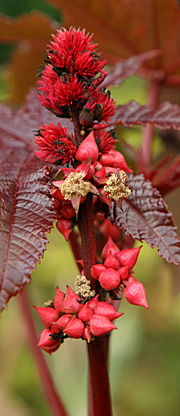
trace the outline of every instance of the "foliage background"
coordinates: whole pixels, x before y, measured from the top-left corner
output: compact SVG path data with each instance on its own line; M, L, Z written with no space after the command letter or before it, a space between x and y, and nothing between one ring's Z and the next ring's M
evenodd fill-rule
M147 311L122 302L121 309L125 314L118 322L119 330L112 334L111 342L110 371L114 416L158 416L162 414L166 416L178 416L180 412L180 398L179 394L180 378L180 358L179 354L180 340L179 328L180 324L180 272L176 267L168 264L157 256L155 249L151 249L145 244L135 269L135 276L145 284L150 310ZM24 321L18 294L8 305L8 310L3 313L0 323L0 366L1 370L0 381L0 392L1 414L5 416L15 415L22 416L51 416L42 391L37 367L28 345L28 337L26 325ZM84 416L86 412L86 376L87 372L86 349L85 343L77 340L68 340L54 355L46 357L52 372L54 380L69 411L74 416ZM65 284L73 285L74 278L78 272L69 247L61 235L54 229L50 236L50 244L43 260L32 277L32 284L26 288L31 303L40 306L47 300L54 297L55 287L59 285L61 290L65 290ZM12 0L1 0L0 11L10 16L16 16L34 9L42 10L58 22L62 19L58 11L49 6L44 0L23 0L16 2ZM145 81L137 77L131 77L120 88L112 87L112 94L119 103L124 103L133 98L144 105L147 101L147 85ZM0 76L1 100L12 101L11 92L9 86L9 59L13 49L13 45L0 45ZM125 133L121 127L118 131L118 137L123 139L137 148L140 142L141 134L141 128L127 129ZM167 198L168 207L173 213L175 223L179 224L179 191L173 191ZM155 154L166 151L164 143L158 136L155 141L154 150ZM37 314L33 309L38 334L42 328ZM126 150L126 156L130 162L131 153ZM118 148L125 150L120 140Z

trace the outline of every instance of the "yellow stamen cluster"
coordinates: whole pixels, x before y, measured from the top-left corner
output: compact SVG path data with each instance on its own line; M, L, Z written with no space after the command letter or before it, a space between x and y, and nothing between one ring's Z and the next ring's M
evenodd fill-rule
M90 284L91 284L89 280L88 281L84 275L80 275L79 277L78 275L75 281L75 284L76 292L82 299L87 300L88 300L95 296L96 292L93 290L91 290Z
M109 194L107 196L117 202L120 198L127 197L131 194L131 191L128 186L125 186L125 184L127 177L126 173L123 171L119 171L119 175L115 173L112 174L107 181L105 186L103 190L105 194Z
M71 172L67 178L65 180L59 187L61 191L62 195L64 195L64 196L66 200L70 200L75 196L79 197L81 196L85 197L88 193L90 190L90 183L86 181L84 181L84 175L80 172Z

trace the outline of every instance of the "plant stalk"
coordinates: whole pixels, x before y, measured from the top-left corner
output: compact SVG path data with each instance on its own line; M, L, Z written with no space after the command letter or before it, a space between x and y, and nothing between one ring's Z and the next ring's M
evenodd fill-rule
M29 304L29 300L25 288L23 292L20 296L21 305L23 312L23 316L25 320L28 332L29 340L29 344L36 361L40 376L40 378L44 392L45 397L54 416L69 416L65 409L61 399L58 395L55 388L53 381L46 362L41 349L36 346L38 342L35 327L34 322L31 311L31 308Z

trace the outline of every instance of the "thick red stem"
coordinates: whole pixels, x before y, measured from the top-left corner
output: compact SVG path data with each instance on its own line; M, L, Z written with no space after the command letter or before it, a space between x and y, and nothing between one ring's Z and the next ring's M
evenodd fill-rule
M108 336L97 338L88 345L89 373L89 416L111 416L111 404L109 386L109 382L107 365L108 347ZM92 265L96 263L96 248L94 232L93 209L93 198L91 194L88 194L86 201L81 204L78 216L78 225L81 237L82 249L82 253L84 265L84 274L91 281L93 289L98 293L98 282L91 277L91 272L90 272Z
M20 300L23 311L23 316L25 320L28 332L29 338L29 343L32 351L37 363L37 366L39 370L40 378L44 391L45 398L48 402L53 415L56 416L68 416L68 415L62 403L62 402L55 389L52 378L45 360L42 351L37 346L37 342L38 342L35 328L34 323L31 312L31 309L29 305L29 300L25 289L20 297Z

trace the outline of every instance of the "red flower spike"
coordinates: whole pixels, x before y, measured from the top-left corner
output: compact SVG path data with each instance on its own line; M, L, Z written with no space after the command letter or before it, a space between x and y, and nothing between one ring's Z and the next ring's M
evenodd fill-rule
M113 241L111 237L109 237L107 242L102 251L102 257L105 258L108 256L109 256L110 253L115 256L120 251L116 244Z
M84 330L84 326L83 322L79 319L77 318L73 318L66 327L63 332L67 334L69 337L78 339L79 337L80 339L83 335Z
M87 326L85 326L83 334L83 338L87 340L88 343L90 343L92 337L90 332L90 328Z
M131 270L135 265L137 261L139 255L140 249L141 251L142 246L139 247L130 249L126 249L119 252L116 256L117 258L120 262L122 266L128 266L128 269Z
M109 291L115 289L119 286L120 281L120 277L118 272L115 270L111 268L109 268L99 274L101 275L99 277L99 282L102 287L106 290Z
M98 314L94 314L90 321L90 332L95 336L102 336L107 334L114 329L117 329L117 327L105 316Z
M106 267L102 264L96 264L92 266L91 269L91 274L94 279L98 279L99 276L101 272L106 270Z
M77 150L75 154L75 158L79 161L84 162L88 161L91 156L91 163L94 163L98 158L99 151L96 143L94 138L94 134L92 131L80 145Z
M41 334L40 337L39 341L37 345L37 346L42 348L42 349L50 354L58 349L61 343L59 339L51 339L51 331L48 329L44 329Z
M119 152L114 150L110 150L108 153L104 153L100 159L100 163L104 166L109 166L121 169L127 173L132 172L132 171L127 165L123 155Z
M95 314L99 314L105 316L111 321L118 318L119 317L123 315L123 313L118 313L113 305L111 305L106 302L100 301L96 306L94 309Z
M128 266L122 266L117 270L120 276L120 280L122 281L127 279L128 277L128 273L129 271Z
M45 327L46 328L50 328L53 322L57 320L59 316L59 312L55 309L51 307L38 307L34 306L34 307L38 312L41 319Z
M93 311L88 305L88 303L85 303L78 313L78 317L81 321L85 322L90 320L91 319L93 315Z
M60 313L62 313L64 311L63 308L64 297L65 297L64 293L60 290L58 286L56 288L56 294L54 298L54 306L56 310Z
M67 287L67 291L64 300L63 308L65 313L76 313L82 308L82 304L79 302L77 301L81 301L80 295L79 297L68 285Z
M69 238L69 234L70 235L72 231L72 229L70 229L71 225L71 221L67 219L63 218L60 218L56 224L56 226L58 230L64 237L67 242Z
M144 308L149 309L146 298L146 294L145 289L142 283L138 281L131 283L126 287L124 291L124 295L126 299L129 303L134 305L141 306L146 307Z
M65 314L61 316L56 322L52 324L51 329L52 332L56 334L65 329L68 324L72 318L72 315L68 314Z
M97 295L89 301L88 302L88 306L93 310L99 301L98 298L99 300L99 295Z
M108 268L112 268L116 270L119 266L120 268L120 263L116 257L111 254L113 253L110 253L106 258L104 262L104 266L106 266Z
M75 73L74 77L72 74L70 80L68 79L68 75L65 76L65 80L60 79L59 77L55 85L54 92L54 100L55 104L58 108L62 106L69 106L74 105L78 105L85 91L85 87L84 83L79 82L77 77Z

